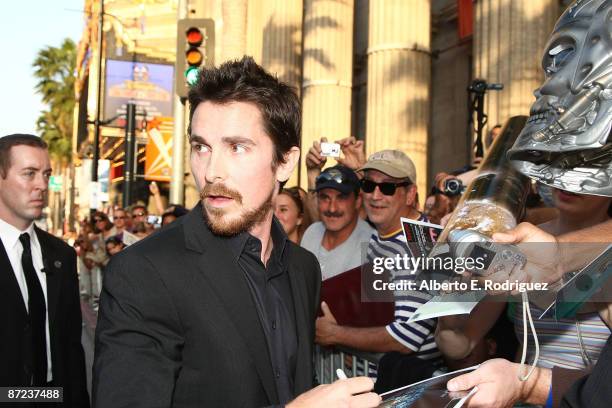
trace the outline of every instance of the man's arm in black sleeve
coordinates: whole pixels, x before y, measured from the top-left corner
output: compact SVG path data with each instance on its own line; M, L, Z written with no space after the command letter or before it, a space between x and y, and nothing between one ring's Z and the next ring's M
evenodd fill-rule
M69 258L70 272L67 278L67 289L64 295L68 297L66 300L68 306L67 310L68 316L67 326L69 330L68 338L69 343L68 354L68 368L69 372L67 380L70 382L70 395L64 395L65 402L72 407L89 408L90 404L87 388L87 380L84 353L82 345L82 318L79 289L76 254L74 250L70 248Z
M146 257L128 249L124 252L115 256L106 269L96 332L95 353L93 376L93 405L98 408L142 407L146 408L167 407L171 406L176 378L180 369L183 340L178 314L166 286L155 268Z

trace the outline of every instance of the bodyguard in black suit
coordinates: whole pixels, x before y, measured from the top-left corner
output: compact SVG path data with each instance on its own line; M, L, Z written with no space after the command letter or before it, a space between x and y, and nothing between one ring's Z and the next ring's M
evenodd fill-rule
M104 279L96 337L93 394L94 406L99 408L142 407L257 407L286 404L290 407L333 407L340 404L364 407L377 405L380 397L370 392L372 381L366 378L357 378L309 390L314 385L313 354L314 324L319 299L320 271L315 256L290 242L273 216L273 203L281 184L289 178L299 158L300 107L297 97L291 89L267 73L249 57L201 72L199 84L190 93L191 168L201 196L201 203L186 216L114 257L107 268Z
M48 386L63 387L64 407L89 407L83 350L81 344L82 325L77 276L75 251L61 240L33 226L33 220L39 217L45 205L48 180L51 171L46 145L40 138L30 135L11 135L0 138L0 386Z

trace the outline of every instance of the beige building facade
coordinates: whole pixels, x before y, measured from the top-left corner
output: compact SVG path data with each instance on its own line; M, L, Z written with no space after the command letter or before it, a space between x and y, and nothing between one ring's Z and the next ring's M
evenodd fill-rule
M542 80L541 55L551 30L563 7L558 0L476 0L472 2L473 33L461 39L457 32L462 17L456 0L192 0L189 5L201 17L207 16L197 10L215 10L211 17L223 20L217 24L222 31L221 60L238 57L243 53L251 55L267 69L298 89L303 109L302 140L302 158L315 140L325 137L330 141L352 136L365 141L367 154L386 148L401 149L412 158L417 168L419 190L423 199L436 173L461 168L471 162L473 137L468 124L468 86L475 77L505 85L502 91L488 93L485 98L485 111L489 116L489 126L503 122L513 115L528 114L534 90ZM289 183L307 187L304 161Z
M387 148L401 149L412 158L417 168L419 190L422 204L435 174L460 168L471 163L473 136L468 124L468 86L475 77L504 85L503 90L486 94L485 109L491 126L518 114L528 115L534 90L542 80L541 55L555 21L567 3L555 0L293 0L187 0L187 15L194 18L212 18L215 22L215 64L247 54L252 56L268 70L296 88L301 98L303 111L302 136L302 159L315 140L325 137L331 141L351 136L364 140L368 154ZM115 39L131 50L174 62L176 28L172 28L180 1L144 0L107 0L108 7L119 17L157 10L148 21L149 32L158 35L151 41L129 41L137 32L115 27ZM89 95L78 104L86 107L90 118L95 110L96 67L94 51L80 83L80 87L89 86ZM305 164L303 160L288 185L306 186ZM197 199L191 176L186 176L186 205L192 205ZM95 50L95 27L87 33L89 49ZM466 6L471 12L472 29L465 33ZM85 4L95 13L97 1L89 0ZM81 131L75 127L75 139L84 139ZM91 139L91 125L86 138ZM465 28L459 36L459 25Z

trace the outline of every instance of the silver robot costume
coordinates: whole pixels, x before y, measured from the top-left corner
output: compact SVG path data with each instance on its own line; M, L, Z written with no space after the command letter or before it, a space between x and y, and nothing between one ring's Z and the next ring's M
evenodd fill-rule
M528 121L508 155L517 169L528 176L547 185L572 192L595 195L612 196L612 0L577 0L560 17L545 50L542 63L546 77L545 82L535 92L536 100L532 107Z

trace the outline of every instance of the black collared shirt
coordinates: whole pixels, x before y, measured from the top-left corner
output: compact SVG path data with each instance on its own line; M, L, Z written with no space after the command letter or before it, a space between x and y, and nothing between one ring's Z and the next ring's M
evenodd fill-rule
M280 402L282 404L289 402L294 398L294 375L296 367L297 347L297 334L295 320L295 313L288 271L288 238L275 218L272 224L271 234L273 248L269 259L265 267L261 260L262 246L260 240L247 233L241 234L229 240L230 245L244 274L249 286L267 342Z

